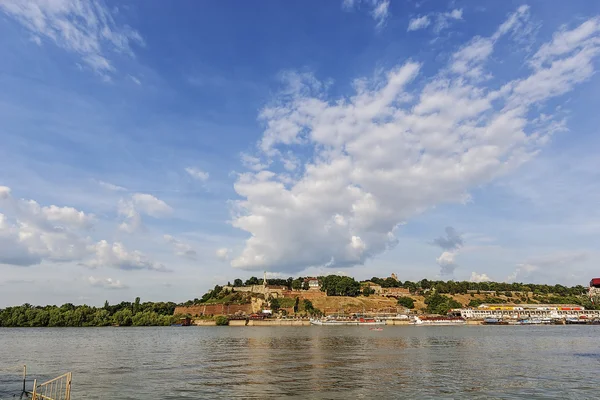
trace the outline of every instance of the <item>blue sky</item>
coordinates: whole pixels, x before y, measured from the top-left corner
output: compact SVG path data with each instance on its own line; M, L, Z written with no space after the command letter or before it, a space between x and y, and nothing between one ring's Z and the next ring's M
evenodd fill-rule
M345 273L362 279L396 272L401 279L453 279L585 284L597 271L600 212L598 113L599 80L596 73L600 48L600 6L591 1L459 2L361 0L318 2L95 2L10 0L0 3L0 304L118 301L133 298L182 301L199 296L212 285L267 272L279 276Z

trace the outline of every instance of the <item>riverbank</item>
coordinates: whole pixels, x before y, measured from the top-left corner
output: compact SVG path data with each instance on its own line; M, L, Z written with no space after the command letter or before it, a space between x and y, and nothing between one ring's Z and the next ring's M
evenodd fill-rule
M311 326L310 321L308 320L296 320L274 319L272 320L267 319L263 320L229 320L229 326L241 327L246 326L266 326L270 327L274 326L295 327ZM385 320L385 326L409 326L410 324L408 320ZM199 326L216 326L216 321L203 319L201 320L194 320L192 325ZM483 321L467 321L467 325L481 325Z

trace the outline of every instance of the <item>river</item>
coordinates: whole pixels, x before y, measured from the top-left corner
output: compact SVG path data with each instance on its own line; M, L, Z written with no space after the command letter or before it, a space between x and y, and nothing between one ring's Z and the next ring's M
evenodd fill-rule
M446 399L579 399L600 398L600 389L597 384L600 367L600 326L480 326L424 327L405 326L373 331L364 327L199 327L97 328L0 328L0 400L9 398L21 388L17 365L27 364L30 378L48 379L68 371L73 371L72 399L155 399L280 398L351 399L359 398Z

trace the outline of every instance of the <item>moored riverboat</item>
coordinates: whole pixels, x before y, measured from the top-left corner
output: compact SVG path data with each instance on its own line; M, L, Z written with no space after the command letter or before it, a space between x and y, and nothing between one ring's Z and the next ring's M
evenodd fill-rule
M485 318L483 322L484 325L506 325L510 324L508 322L501 319L495 318Z
M385 325L385 321L377 319L371 318L337 318L328 317L324 318L316 319L311 319L310 322L312 325L325 326L370 326Z
M460 317L455 317L433 316L415 316L409 323L416 326L433 325L441 326L456 325L466 325L466 320Z

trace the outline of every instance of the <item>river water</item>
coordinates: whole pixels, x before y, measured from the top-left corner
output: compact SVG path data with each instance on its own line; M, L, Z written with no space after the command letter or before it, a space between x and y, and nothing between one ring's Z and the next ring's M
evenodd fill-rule
M443 399L600 399L598 376L600 372L600 326L517 326L391 327L374 332L365 327L160 327L138 328L0 328L0 399L12 398L21 388L18 365L27 364L30 378L51 378L68 371L73 371L72 399L156 399L275 398L358 399L362 398Z

